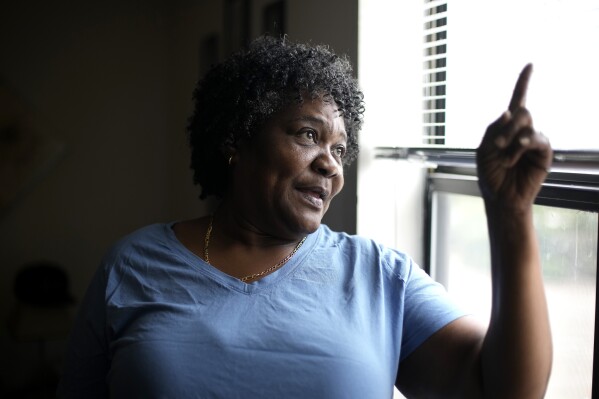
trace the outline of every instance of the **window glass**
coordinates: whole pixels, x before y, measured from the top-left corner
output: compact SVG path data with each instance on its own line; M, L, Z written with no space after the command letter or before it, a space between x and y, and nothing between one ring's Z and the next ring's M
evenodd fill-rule
M590 398L592 386L597 257L598 213L535 205L534 216L542 257L542 265L550 317L554 347L554 357L553 368L546 398ZM482 198L472 196L445 193L435 193L433 203L434 237L436 252L433 259L433 275L445 284L451 294L467 309L482 318L488 321L491 304L490 261L488 238Z
M530 85L528 104L537 128L547 135L556 149L599 149L599 125L586 121L587 116L595 113L598 106L599 76L595 71L599 59L599 0L485 0L450 0L391 2L376 0L361 0L360 4L359 75L367 106L363 142L367 146L416 146L440 144L452 147L475 148L488 124L497 118L507 106L516 79L523 66L531 61L535 66Z
M599 155L599 125L585 121L598 108L599 74L595 72L599 55L599 0L459 0L388 1L382 0L359 0L359 80L365 95L366 109L365 122L360 140L361 152L358 173L358 232L392 244L418 258L422 254L410 239L424 235L426 216L423 207L422 171L407 161L396 167L387 160L376 159L377 147L421 147L425 146L471 148L477 147L487 126L506 109L518 74L527 62L535 64L527 100L536 128L546 134L556 150L590 150L590 164L596 165ZM596 286L598 220L597 213L551 207L535 206L535 223L538 232L554 342L554 360L547 398L591 398ZM465 307L484 318L488 318L490 303L489 247L482 200L478 197L436 192L433 199L431 258L434 277L442 281ZM595 165L590 171L575 165L570 173L597 173Z

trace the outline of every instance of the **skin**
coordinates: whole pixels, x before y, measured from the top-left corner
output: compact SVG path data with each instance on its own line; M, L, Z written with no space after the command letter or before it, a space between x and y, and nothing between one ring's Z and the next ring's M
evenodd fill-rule
M487 130L477 152L479 183L485 204L491 248L492 278L492 310L491 319L487 330L469 317L458 319L436 333L400 364L398 386L408 397L423 398L543 398L552 365L552 350L551 335L541 272L538 246L532 218L532 205L551 164L552 151L547 139L533 128L531 116L525 106L525 97L533 66L527 64L517 82L508 109Z
M237 147L227 149L231 157L229 188L214 218L212 237L209 246L210 263L224 272L238 278L263 271L287 256L303 237L317 229L332 200L341 190L344 184L343 169L343 156L346 146L347 136L343 119L334 102L328 102L319 97L314 99L304 96L302 104L293 104L271 117L252 139L241 143ZM208 219L204 218L178 224L174 227L176 235L185 245L199 256L203 257L203 242L197 239L199 230L202 238L207 228Z

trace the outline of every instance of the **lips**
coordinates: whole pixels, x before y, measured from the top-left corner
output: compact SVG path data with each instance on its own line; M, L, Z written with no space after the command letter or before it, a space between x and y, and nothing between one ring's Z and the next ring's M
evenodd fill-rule
M323 205L323 201L327 198L329 194L327 190L323 187L319 186L305 186L301 187L297 187L297 190L302 193L304 198L314 206L320 209Z

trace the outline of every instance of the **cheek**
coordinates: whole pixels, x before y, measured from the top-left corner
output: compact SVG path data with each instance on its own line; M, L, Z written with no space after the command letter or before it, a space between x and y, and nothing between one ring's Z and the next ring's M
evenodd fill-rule
M343 189L344 185L344 178L342 174L343 170L340 171L341 175L338 177L333 181L332 190L332 194L331 199L338 194Z
M312 167L310 167L314 155L307 151L303 151L296 149L284 153L273 166L276 170L275 173L282 179L294 179L303 174Z
M334 198L340 193L344 185L344 179L343 177L339 177L334 181L331 188L332 190L331 194L327 199L325 206L324 212L326 213L330 207L332 203Z

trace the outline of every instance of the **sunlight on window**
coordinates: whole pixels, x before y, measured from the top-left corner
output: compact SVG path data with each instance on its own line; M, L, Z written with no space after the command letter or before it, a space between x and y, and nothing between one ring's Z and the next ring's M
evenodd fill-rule
M542 264L551 323L554 347L553 369L546 398L591 398L592 380L597 258L598 217L597 213L542 206L535 206L534 217L542 255ZM465 308L485 320L489 318L491 302L490 266L488 241L482 199L466 195L438 193L435 200L435 217L438 226L445 227L436 231L435 238L439 249L436 255L435 276L440 278L450 292Z
M533 62L534 69L527 101L537 128L547 135L556 149L599 149L599 125L588 122L587 116L595 113L598 105L595 94L599 91L599 75L595 71L599 61L599 0L526 0L456 1L388 2L380 0L364 0L360 2L359 75L367 106L363 142L367 146L419 146L431 142L425 138L430 129L428 115L423 115L423 108L427 108L425 98L430 92L427 82L435 71L441 72L446 87L440 95L439 112L444 114L444 125L438 129L446 135L445 146L476 148L487 125L498 117L507 106L517 75L526 63ZM440 32L438 44L443 48L442 54L432 50L428 36ZM430 9L438 9L439 13L432 13ZM435 63L441 57L445 60L441 63ZM432 23L442 20L443 24Z
M596 94L599 90L599 74L594 72L599 59L599 1L528 0L524 2L515 0L488 1L463 0L450 3L448 8L447 91L447 146L473 148L478 145L484 127L506 108L518 73L527 62L534 64L527 104L531 111L537 128L549 137L554 147L561 149L599 149L599 126L590 126L586 116L595 114L597 106Z
M599 0L459 0L406 1L360 0L359 5L359 46L358 73L366 104L365 122L360 139L361 149L358 173L358 232L407 252L420 261L424 221L424 170L408 163L394 165L392 161L374 160L375 147L420 147L434 143L448 147L477 148L487 126L506 109L519 72L529 61L535 65L526 102L537 128L547 136L556 150L599 150L599 125L588 121L588 116L596 114L599 74L595 71L599 58ZM547 398L591 398L597 256L597 213L537 206L535 212L554 339L554 365ZM435 201L437 236L432 245L435 274L468 309L484 318L488 318L490 303L489 253L483 205L481 198L452 194L437 194Z

